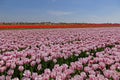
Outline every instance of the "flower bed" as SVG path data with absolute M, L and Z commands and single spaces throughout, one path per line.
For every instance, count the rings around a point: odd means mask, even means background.
M 40 30 L 8 30 L 0 31 L 0 80 L 52 80 L 101 80 L 99 79 L 108 80 L 119 80 L 120 78 L 120 38 L 119 33 L 120 35 L 120 29 L 118 28 L 109 29 L 105 28 L 101 28 L 99 29 L 60 29 Z

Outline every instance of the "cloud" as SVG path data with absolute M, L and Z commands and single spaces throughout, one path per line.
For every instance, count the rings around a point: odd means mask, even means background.
M 68 15 L 72 14 L 72 12 L 62 11 L 48 11 L 48 14 L 56 16 L 61 16 Z

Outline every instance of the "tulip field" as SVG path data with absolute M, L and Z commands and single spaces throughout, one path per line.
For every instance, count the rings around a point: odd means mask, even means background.
M 65 28 L 67 29 L 35 29 L 13 30 L 0 30 L 0 80 L 120 80 L 120 28 L 73 28 L 69 29 Z

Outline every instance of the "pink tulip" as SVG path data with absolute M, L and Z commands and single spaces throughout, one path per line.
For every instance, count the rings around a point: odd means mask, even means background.
M 5 76 L 3 74 L 1 77 L 0 75 L 0 80 L 5 80 Z
M 15 69 L 16 68 L 16 64 L 15 63 L 11 63 L 11 69 Z
M 11 79 L 14 80 L 19 80 L 19 78 L 13 78 L 15 79 Z
M 0 67 L 0 73 L 2 73 L 6 70 L 6 66 L 2 66 L 4 67 Z
M 89 67 L 84 67 L 84 71 L 87 72 L 88 72 L 92 69 Z
M 105 77 L 110 78 L 111 78 L 111 72 L 108 70 L 107 70 L 103 72 Z
M 30 78 L 31 76 L 31 72 L 29 70 L 25 70 L 23 74 L 24 76 L 25 77 Z
M 40 59 L 36 59 L 36 63 L 38 64 L 42 61 Z
M 0 62 L 1 67 L 3 64 L 4 66 L 4 61 L 2 59 Z
M 30 64 L 32 67 L 36 65 L 36 62 L 34 61 L 33 60 Z
M 6 79 L 7 80 L 11 80 L 12 76 L 8 76 L 7 74 Z
M 18 69 L 21 73 L 24 69 L 24 67 L 23 66 L 19 66 Z
M 34 79 L 39 75 L 37 73 L 32 73 L 32 79 Z
M 97 64 L 93 64 L 92 67 L 93 70 L 95 70 L 100 66 Z
M 11 76 L 14 74 L 14 70 L 10 69 L 9 69 L 7 73 L 10 77 Z
M 38 72 L 40 69 L 41 71 L 42 66 L 40 63 L 37 67 Z

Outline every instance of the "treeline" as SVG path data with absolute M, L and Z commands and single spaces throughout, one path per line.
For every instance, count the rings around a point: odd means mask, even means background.
M 31 23 L 33 22 L 11 22 L 13 23 L 9 22 L 0 22 L 0 25 L 70 25 L 68 24 L 72 25 L 70 24 L 82 25 L 80 24 L 85 25 L 83 24 L 92 25 L 99 25 L 97 24 L 102 25 L 120 25 L 120 23 L 67 23 L 61 22 L 59 23 L 47 22 L 33 23 L 35 22 Z
M 1 23 L 0 24 L 1 25 L 48 25 L 61 24 L 73 24 L 71 23 L 58 23 L 46 22 L 35 23 L 29 22 L 31 23 L 27 22 L 21 22 L 9 23 L 3 22 Z

